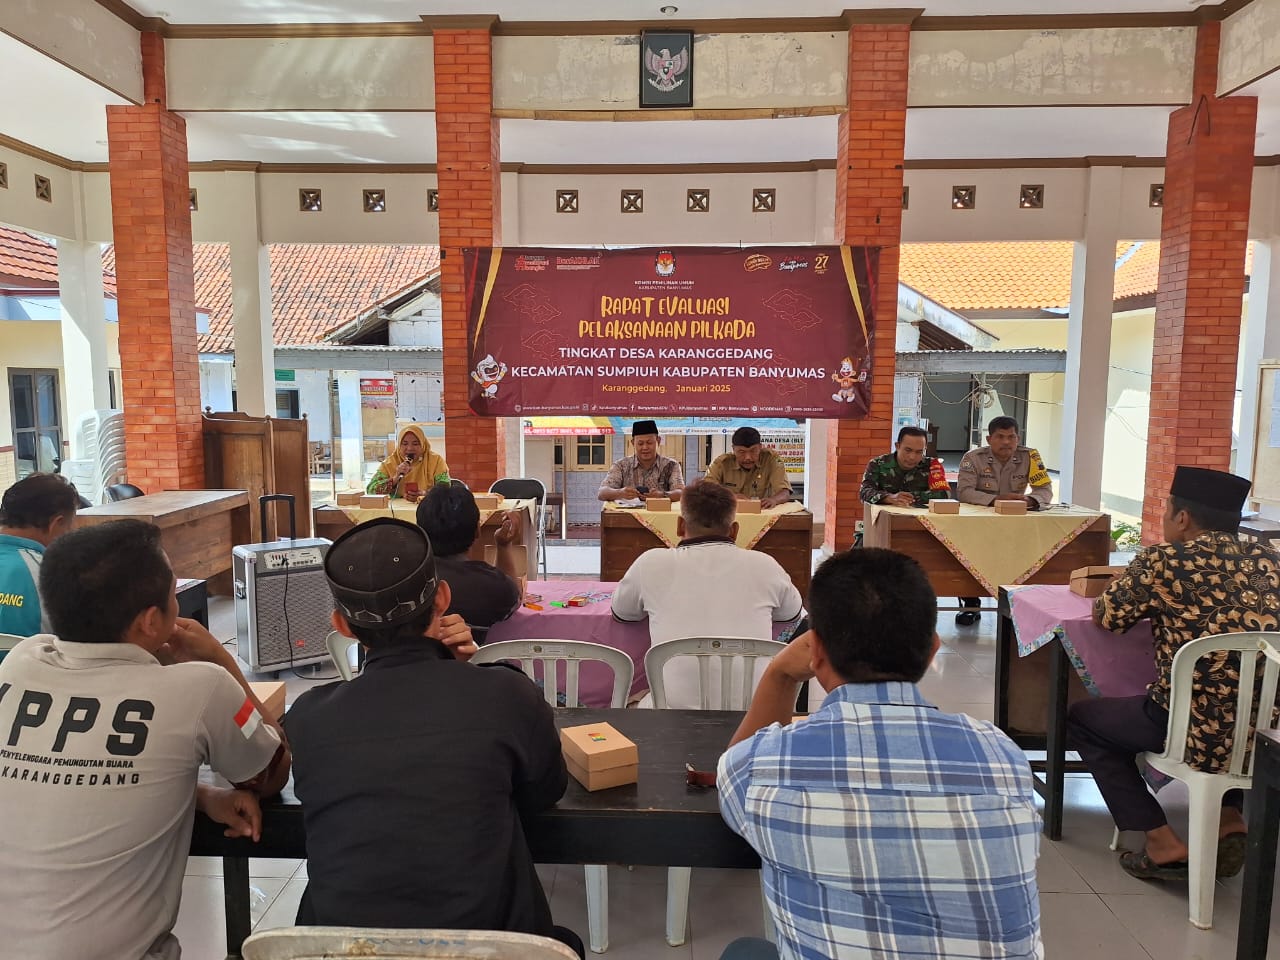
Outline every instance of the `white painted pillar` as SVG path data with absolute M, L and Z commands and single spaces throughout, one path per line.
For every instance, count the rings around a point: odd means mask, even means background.
M 1097 509 L 1101 507 L 1103 450 L 1106 420 L 1116 252 L 1120 228 L 1122 169 L 1118 167 L 1091 167 L 1089 176 L 1084 239 L 1075 243 L 1068 329 L 1062 436 L 1059 500 Z
M 341 469 L 344 486 L 350 489 L 363 488 L 369 478 L 364 475 L 363 452 L 363 422 L 361 417 L 360 371 L 338 370 L 333 373 L 338 386 L 339 424 Z
M 1252 478 L 1259 397 L 1258 365 L 1261 361 L 1280 358 L 1280 277 L 1277 273 L 1280 237 L 1271 237 L 1264 241 L 1254 241 L 1253 261 L 1249 284 L 1249 296 L 1244 339 L 1242 347 L 1240 424 L 1235 471 L 1238 475 Z M 1264 397 L 1262 402 L 1269 404 L 1272 398 Z
M 61 324 L 63 383 L 66 407 L 62 414 L 63 439 L 75 440 L 75 427 L 82 416 L 94 410 L 109 408 L 108 354 L 101 246 L 97 242 L 75 241 L 58 239 L 57 246 Z M 82 458 L 86 452 L 72 448 L 71 458 Z
M 257 174 L 251 171 L 228 171 L 222 175 L 227 178 L 227 223 L 234 225 L 229 244 L 233 305 L 233 333 L 237 403 L 238 411 L 254 416 L 274 416 L 276 410 L 269 253 L 261 238 Z

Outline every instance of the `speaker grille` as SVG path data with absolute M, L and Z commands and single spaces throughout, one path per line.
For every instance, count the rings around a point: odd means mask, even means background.
M 263 668 L 287 667 L 291 663 L 289 639 L 286 635 L 285 615 L 286 593 L 290 636 L 292 640 L 292 664 L 308 663 L 327 658 L 326 636 L 332 630 L 331 619 L 333 600 L 322 568 L 317 567 L 306 570 L 258 577 L 255 583 L 256 603 L 258 663 Z

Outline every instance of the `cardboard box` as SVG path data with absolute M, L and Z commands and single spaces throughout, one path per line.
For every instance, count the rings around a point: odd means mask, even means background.
M 737 514 L 759 514 L 761 511 L 761 501 L 757 499 L 753 500 L 737 500 Z
M 284 682 L 273 681 L 253 682 L 249 684 L 255 695 L 262 703 L 266 713 L 271 718 L 278 721 L 284 714 L 286 706 L 286 686 Z
M 477 493 L 473 495 L 477 507 L 481 510 L 493 510 L 498 508 L 504 500 L 499 494 Z
M 343 491 L 336 494 L 336 503 L 340 506 L 349 506 L 358 507 L 362 498 L 365 494 L 361 491 Z
M 516 570 L 528 570 L 528 546 L 523 544 L 512 544 L 509 548 L 513 553 Z M 497 545 L 488 543 L 484 548 L 484 560 L 491 566 L 497 567 Z
M 672 508 L 672 500 L 668 497 L 645 497 L 645 508 L 650 511 L 659 512 L 670 512 Z
M 1070 587 L 1071 592 L 1082 597 L 1091 598 L 1099 596 L 1104 592 L 1111 581 L 1124 572 L 1125 567 L 1099 566 L 1087 566 L 1072 571 L 1070 577 Z
M 1024 501 L 1006 501 L 998 500 L 993 504 L 995 513 L 1001 515 L 1026 515 L 1028 511 L 1028 504 Z
M 569 772 L 589 791 L 636 782 L 638 778 L 638 752 L 635 744 L 606 722 L 565 728 L 560 730 L 562 749 Z
M 928 503 L 928 511 L 932 514 L 960 514 L 960 503 L 958 500 L 943 498 L 930 500 Z
M 363 509 L 384 509 L 388 507 L 389 497 L 385 495 L 371 495 L 365 494 L 360 497 L 359 506 Z

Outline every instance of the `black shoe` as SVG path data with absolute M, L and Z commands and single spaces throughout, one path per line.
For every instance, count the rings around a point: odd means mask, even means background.
M 978 623 L 980 619 L 980 611 L 973 609 L 966 609 L 957 613 L 955 619 L 956 624 L 960 626 L 970 626 Z

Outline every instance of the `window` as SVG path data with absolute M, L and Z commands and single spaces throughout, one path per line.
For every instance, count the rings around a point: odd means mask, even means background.
M 11 369 L 9 373 L 10 402 L 15 452 L 16 479 L 21 479 L 34 472 L 59 472 L 61 463 L 62 449 L 60 422 L 58 376 L 55 370 L 31 370 Z
M 581 468 L 588 468 L 598 466 L 605 466 L 607 462 L 607 437 L 602 435 L 576 437 L 576 453 L 575 464 Z
M 300 415 L 299 396 L 299 389 L 276 389 L 275 394 L 275 400 L 276 406 L 275 417 L 285 419 L 298 419 Z

